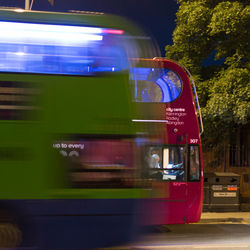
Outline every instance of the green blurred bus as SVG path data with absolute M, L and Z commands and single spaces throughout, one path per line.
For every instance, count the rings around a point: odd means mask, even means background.
M 132 121 L 139 110 L 132 101 L 129 80 L 130 58 L 150 57 L 155 54 L 150 39 L 143 39 L 143 35 L 134 25 L 120 17 L 98 13 L 55 13 L 5 9 L 1 9 L 0 15 L 0 168 L 0 247 L 10 248 L 17 247 L 31 249 L 86 249 L 123 244 L 132 239 L 137 233 L 136 210 L 138 200 L 148 194 L 143 188 L 135 188 L 135 179 L 140 169 L 139 148 L 136 142 L 138 135 L 144 134 L 143 127 L 138 128 Z

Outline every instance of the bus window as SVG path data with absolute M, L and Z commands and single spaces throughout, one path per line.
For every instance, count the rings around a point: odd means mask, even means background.
M 151 147 L 149 151 L 148 159 L 149 163 L 149 167 L 152 168 L 162 168 L 162 154 L 161 150 L 162 151 L 160 147 Z
M 199 147 L 197 146 L 190 146 L 190 152 L 189 165 L 190 163 L 189 172 L 189 180 L 192 181 L 199 181 L 200 179 L 200 168 L 199 151 Z
M 163 149 L 163 169 L 167 169 L 163 171 L 163 180 L 175 180 L 184 181 L 184 147 L 182 146 L 171 146 Z
M 102 28 L 78 26 L 47 24 L 12 22 L 6 22 L 0 21 L 1 34 L 0 35 L 0 72 L 15 72 L 28 73 L 51 74 L 86 75 L 94 75 L 99 72 L 109 72 L 120 71 L 128 68 L 128 51 L 136 52 L 132 45 L 124 35 L 122 30 L 115 30 Z
M 182 90 L 182 83 L 180 77 L 173 71 L 168 69 L 154 68 L 133 68 L 130 72 L 130 79 L 132 83 L 133 87 L 135 101 L 140 102 L 145 102 L 166 103 L 171 102 L 175 100 L 180 94 Z
M 145 154 L 145 167 L 146 165 L 145 172 L 147 177 L 161 180 L 162 178 L 162 148 L 158 146 L 152 146 L 150 147 L 146 147 Z

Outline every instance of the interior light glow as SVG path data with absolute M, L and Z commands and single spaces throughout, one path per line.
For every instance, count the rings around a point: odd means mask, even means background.
M 54 45 L 60 45 L 75 46 L 75 45 L 90 41 L 100 41 L 104 38 L 100 34 L 102 33 L 102 29 L 98 28 L 58 25 L 42 24 L 26 23 L 4 22 L 0 22 L 0 28 L 1 32 L 0 35 L 0 39 L 1 43 L 22 43 L 31 44 Z
M 20 13 L 25 12 L 25 10 L 20 8 L 21 9 L 16 9 L 13 11 L 18 12 Z
M 19 56 L 24 56 L 26 54 L 23 52 L 16 52 L 18 53 L 14 53 Z
M 102 34 L 102 29 L 100 28 L 91 27 L 77 26 L 64 25 L 46 24 L 29 23 L 9 22 L 1 21 L 0 24 L 0 28 L 11 29 L 19 30 L 18 29 L 24 30 L 35 31 L 40 30 L 38 31 L 55 32 L 62 32 L 79 33 L 98 34 Z

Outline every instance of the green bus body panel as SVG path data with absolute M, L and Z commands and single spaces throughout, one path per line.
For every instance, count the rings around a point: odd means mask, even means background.
M 136 132 L 133 126 L 132 120 L 135 110 L 134 105 L 131 100 L 128 82 L 128 72 L 116 73 L 109 77 L 105 76 L 89 77 L 84 76 L 80 77 L 44 75 L 0 74 L 0 81 L 6 81 L 20 82 L 33 87 L 38 92 L 35 106 L 39 105 L 36 114 L 30 119 L 38 121 L 43 128 L 44 132 L 62 134 L 66 133 L 69 134 L 126 134 L 130 135 Z M 20 122 L 23 124 L 26 122 Z
M 45 171 L 43 161 L 44 159 L 42 151 L 42 135 L 40 132 L 40 125 L 35 123 L 22 122 L 18 123 L 18 122 L 13 123 L 10 121 L 8 122 L 0 121 L 1 140 L 0 141 L 0 198 L 5 199 L 14 199 L 28 197 L 40 197 L 46 185 L 44 171 Z
M 73 189 L 63 189 L 55 190 L 51 193 L 52 197 L 57 199 L 61 198 L 74 199 L 79 199 L 83 198 L 88 199 L 99 199 L 97 198 L 104 199 L 131 199 L 146 198 L 150 197 L 151 193 L 151 189 L 143 189 L 131 188 L 129 189 L 79 189 L 81 190 Z
M 57 139 L 67 139 L 71 135 L 94 136 L 96 137 L 105 135 L 135 136 L 136 131 L 131 120 L 132 120 L 134 110 L 132 102 L 130 102 L 130 91 L 127 83 L 128 75 L 126 72 L 121 74 L 116 74 L 111 77 L 100 76 L 96 77 L 80 77 L 37 75 L 7 74 L 0 74 L 1 81 L 15 81 L 33 84 L 38 91 L 39 109 L 34 117 L 36 121 L 0 121 L 1 140 L 0 143 L 0 191 L 0 198 L 4 199 L 31 198 L 52 198 L 51 193 L 54 188 L 64 188 L 64 171 L 62 166 L 58 166 L 58 163 L 51 157 L 52 145 Z M 119 197 L 119 191 L 110 190 L 109 197 Z M 94 197 L 98 196 L 98 192 L 94 191 Z M 92 192 L 89 188 L 88 193 L 91 197 Z M 125 197 L 131 196 L 129 190 Z M 103 195 L 100 188 L 100 197 L 103 197 Z M 83 194 L 86 194 L 86 190 L 82 190 Z M 64 198 L 61 191 L 60 198 Z M 68 191 L 64 195 L 69 196 Z

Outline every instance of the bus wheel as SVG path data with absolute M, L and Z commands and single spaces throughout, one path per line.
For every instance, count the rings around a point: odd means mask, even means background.
M 11 218 L 8 213 L 4 212 L 5 211 L 0 210 L 0 249 L 3 248 L 11 248 L 19 246 L 21 243 L 22 235 L 21 231 L 17 225 L 11 219 Z

